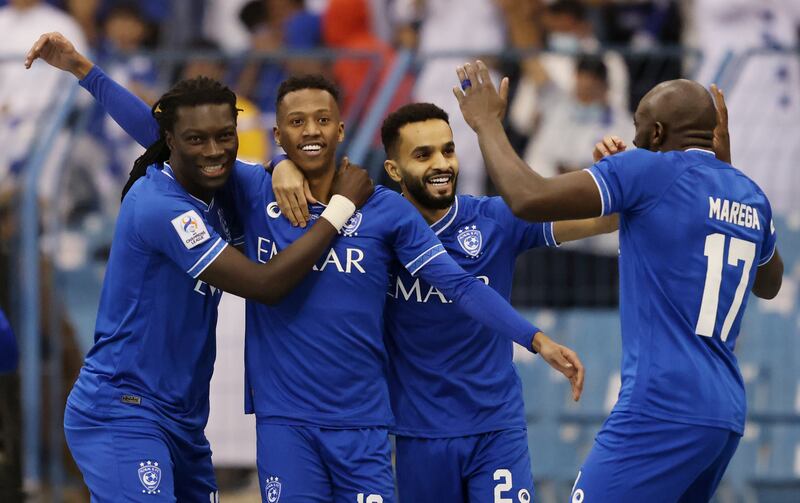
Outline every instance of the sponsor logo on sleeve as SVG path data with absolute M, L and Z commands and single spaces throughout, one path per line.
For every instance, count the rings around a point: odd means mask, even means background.
M 191 249 L 200 244 L 210 239 L 210 235 L 203 221 L 199 216 L 196 211 L 190 210 L 173 219 L 171 222 L 181 240 L 187 249 Z

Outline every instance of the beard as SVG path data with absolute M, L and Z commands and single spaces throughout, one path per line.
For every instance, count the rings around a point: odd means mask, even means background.
M 457 175 L 453 172 L 453 190 L 451 194 L 444 196 L 433 196 L 427 189 L 426 180 L 434 176 L 424 177 L 421 179 L 402 176 L 402 183 L 414 199 L 424 207 L 430 209 L 445 209 L 452 205 L 456 195 L 457 179 Z

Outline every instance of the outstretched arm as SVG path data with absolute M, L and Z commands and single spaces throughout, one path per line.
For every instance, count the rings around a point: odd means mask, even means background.
M 139 98 L 110 78 L 87 58 L 76 50 L 73 44 L 59 32 L 44 33 L 32 47 L 26 57 L 25 66 L 29 69 L 35 60 L 41 59 L 54 67 L 73 74 L 79 79 L 81 86 L 88 90 L 96 100 L 123 129 L 141 145 L 146 148 L 159 139 L 159 128 L 149 106 Z
M 515 215 L 526 220 L 539 221 L 575 219 L 600 216 L 602 204 L 598 188 L 590 174 L 582 171 L 546 178 L 533 171 L 514 151 L 503 128 L 501 120 L 505 112 L 508 94 L 508 79 L 502 80 L 499 93 L 491 81 L 487 67 L 479 61 L 474 65 L 468 64 L 458 70 L 460 80 L 468 79 L 472 85 L 465 90 L 453 88 L 466 122 L 476 131 L 489 176 Z
M 552 341 L 543 332 L 526 320 L 518 313 L 493 289 L 467 273 L 443 250 L 417 271 L 419 276 L 439 290 L 465 313 L 495 333 L 506 335 L 522 346 L 539 354 L 550 365 L 570 380 L 574 400 L 579 400 L 582 390 L 585 370 L 581 361 L 573 351 Z

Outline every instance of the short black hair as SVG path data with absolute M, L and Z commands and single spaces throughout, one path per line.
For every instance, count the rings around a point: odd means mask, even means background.
M 585 72 L 590 74 L 607 84 L 608 81 L 607 76 L 607 68 L 602 58 L 597 55 L 583 55 L 578 58 L 576 68 L 576 72 Z
M 281 83 L 277 91 L 276 104 L 276 111 L 285 96 L 292 92 L 307 89 L 314 89 L 326 91 L 333 96 L 334 100 L 338 103 L 340 94 L 337 85 L 321 74 L 306 74 L 308 75 L 293 76 L 288 78 Z
M 395 152 L 399 138 L 399 130 L 407 124 L 437 119 L 442 120 L 449 124 L 449 116 L 444 110 L 433 104 L 429 103 L 411 103 L 401 107 L 386 117 L 382 125 L 381 132 L 381 137 L 385 152 L 388 158 L 394 157 Z

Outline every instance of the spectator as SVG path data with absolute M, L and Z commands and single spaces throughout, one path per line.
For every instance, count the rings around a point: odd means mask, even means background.
M 800 144 L 797 140 L 797 120 L 800 115 L 800 63 L 794 50 L 798 45 L 798 28 L 800 24 L 800 3 L 795 0 L 695 0 L 688 18 L 694 20 L 693 32 L 694 46 L 702 52 L 703 58 L 697 80 L 706 85 L 721 77 L 719 84 L 725 92 L 730 112 L 730 131 L 733 163 L 754 179 L 768 195 L 774 212 L 781 214 L 798 213 L 797 190 L 800 185 L 800 170 L 795 166 L 800 155 Z M 727 66 L 724 74 L 719 75 L 723 62 L 729 53 L 744 55 L 748 50 L 760 51 Z
M 541 26 L 536 26 L 535 20 L 530 18 L 526 20 L 530 31 L 541 30 L 545 48 L 553 52 L 541 54 L 537 59 L 535 66 L 541 67 L 546 73 L 548 82 L 568 94 L 572 92 L 576 84 L 576 72 L 577 56 L 581 53 L 595 53 L 600 47 L 600 43 L 594 32 L 587 16 L 586 9 L 580 2 L 573 0 L 560 0 L 547 8 L 541 16 Z M 519 84 L 510 109 L 510 122 L 516 133 L 525 135 L 533 129 L 538 106 L 537 78 L 535 70 L 531 71 L 528 64 L 523 64 L 523 78 Z M 605 52 L 602 58 L 607 69 L 608 99 L 610 105 L 616 110 L 628 110 L 628 75 L 624 60 L 617 53 Z M 535 41 L 530 41 L 534 48 L 543 47 Z M 525 26 L 516 28 L 521 31 L 526 30 Z
M 151 39 L 154 28 L 143 15 L 135 1 L 119 1 L 107 10 L 101 20 L 101 37 L 97 60 L 99 66 L 103 67 L 106 73 L 122 85 L 130 89 L 146 102 L 153 103 L 158 95 L 158 70 L 151 59 L 141 54 L 147 47 L 147 42 Z M 142 152 L 141 147 L 133 140 L 109 117 L 103 111 L 99 105 L 94 105 L 94 111 L 89 126 L 89 131 L 105 148 L 109 164 L 108 168 L 113 178 L 123 181 L 135 160 Z
M 582 169 L 594 163 L 591 154 L 595 145 L 604 135 L 612 133 L 621 137 L 630 146 L 634 135 L 633 118 L 627 110 L 610 104 L 607 68 L 600 57 L 582 56 L 577 60 L 574 78 L 575 84 L 573 91 L 568 94 L 550 80 L 545 71 L 541 68 L 537 87 L 539 94 L 537 102 L 541 104 L 537 114 L 538 125 L 532 135 L 524 154 L 525 161 L 543 176 L 552 176 Z M 570 244 L 568 248 L 616 258 L 618 247 L 618 236 L 614 233 L 594 237 Z M 591 264 L 587 262 L 587 268 L 591 268 Z M 591 275 L 593 280 L 598 275 Z
M 609 97 L 608 71 L 602 59 L 590 55 L 577 58 L 573 79 L 575 83 L 571 92 L 566 92 L 552 80 L 541 64 L 539 68 L 536 81 L 538 109 L 534 112 L 534 120 L 537 124 L 526 148 L 524 159 L 545 177 L 582 169 L 592 163 L 592 152 L 595 144 L 606 134 L 612 133 L 621 137 L 630 145 L 634 135 L 633 120 L 627 109 L 612 104 Z
M 394 59 L 394 52 L 391 46 L 384 42 L 372 32 L 371 27 L 369 5 L 367 0 L 330 0 L 322 21 L 324 42 L 327 46 L 333 48 L 376 52 L 380 56 L 376 63 L 380 66 L 378 75 L 382 77 L 391 66 Z M 370 70 L 375 62 L 362 59 L 340 59 L 334 64 L 333 73 L 336 80 L 343 92 L 343 108 L 345 116 L 351 113 L 359 93 L 367 83 Z M 396 93 L 395 98 L 389 109 L 393 110 L 410 100 L 411 79 L 407 79 L 401 89 Z
M 86 50 L 85 38 L 78 24 L 67 14 L 39 0 L 10 0 L 8 5 L 0 8 L 0 31 L 3 35 L 3 54 L 9 56 L 0 62 L 0 135 L 4 140 L 4 147 L 0 153 L 0 181 L 19 170 L 23 165 L 44 112 L 52 109 L 53 102 L 59 94 L 62 75 L 40 64 L 27 71 L 21 63 L 25 55 L 40 33 L 58 30 L 71 39 L 80 51 Z

